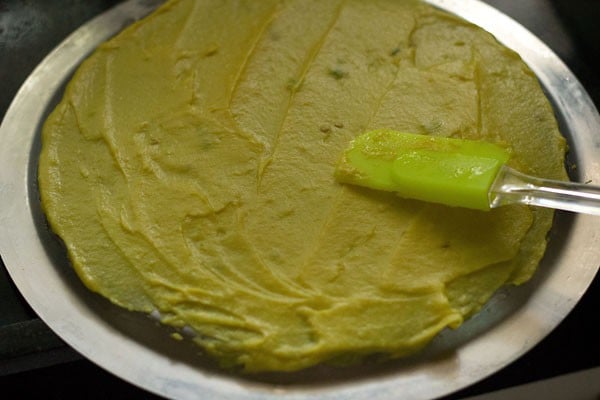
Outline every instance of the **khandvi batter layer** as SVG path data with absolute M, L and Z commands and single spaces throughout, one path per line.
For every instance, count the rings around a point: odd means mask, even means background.
M 126 309 L 144 312 L 159 310 L 165 325 L 193 328 L 194 341 L 226 367 L 240 367 L 247 371 L 296 370 L 326 361 L 357 360 L 370 353 L 385 353 L 395 358 L 416 352 L 447 326 L 455 328 L 482 306 L 500 285 L 523 283 L 532 275 L 545 249 L 553 212 L 513 205 L 485 213 L 400 199 L 392 194 L 341 185 L 334 178 L 335 165 L 349 142 L 358 134 L 377 128 L 485 140 L 511 146 L 513 165 L 525 173 L 561 179 L 566 177 L 563 167 L 564 147 L 552 110 L 534 75 L 517 56 L 481 29 L 418 1 L 267 0 L 263 1 L 173 0 L 103 45 L 83 63 L 68 86 L 63 99 L 45 123 L 39 169 L 41 200 L 52 229 L 64 240 L 72 264 L 87 287 Z

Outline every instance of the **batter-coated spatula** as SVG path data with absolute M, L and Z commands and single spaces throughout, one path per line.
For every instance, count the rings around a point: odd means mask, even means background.
M 338 181 L 396 193 L 402 197 L 455 206 L 483 210 L 518 203 L 592 214 L 600 215 L 600 187 L 578 183 L 544 179 L 523 174 L 505 165 L 510 157 L 509 151 L 501 146 L 487 142 L 404 133 L 391 130 L 376 130 L 361 135 L 354 139 L 343 155 L 336 169 L 335 176 Z

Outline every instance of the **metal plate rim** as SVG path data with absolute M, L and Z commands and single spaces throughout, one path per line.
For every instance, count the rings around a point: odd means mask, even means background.
M 402 374 L 315 387 L 276 386 L 233 379 L 190 367 L 131 340 L 100 317 L 91 313 L 51 267 L 32 218 L 30 177 L 27 171 L 31 161 L 30 147 L 39 128 L 39 120 L 59 85 L 52 74 L 58 67 L 70 72 L 98 44 L 156 6 L 157 1 L 129 0 L 99 16 L 76 31 L 45 59 L 26 81 L 12 103 L 0 128 L 3 146 L 0 150 L 0 205 L 0 252 L 11 277 L 25 298 L 44 321 L 73 348 L 97 364 L 131 383 L 163 396 L 180 399 L 209 398 L 238 399 L 273 399 L 277 398 L 304 399 L 370 398 L 374 399 L 395 398 L 400 394 L 407 399 L 431 398 L 448 394 L 470 385 L 497 371 L 525 353 L 557 326 L 582 296 L 597 272 L 600 252 L 597 248 L 599 221 L 594 217 L 559 214 L 558 219 L 569 219 L 570 232 L 555 263 L 565 263 L 565 268 L 553 268 L 542 285 L 527 298 L 526 304 L 489 331 L 479 335 L 460 347 L 452 357 L 424 362 Z M 426 0 L 432 4 L 463 17 L 489 31 L 523 57 L 544 84 L 550 96 L 560 108 L 568 126 L 582 136 L 575 137 L 583 179 L 600 182 L 600 165 L 597 157 L 600 141 L 592 132 L 600 126 L 600 118 L 594 105 L 579 82 L 553 52 L 520 25 L 505 15 L 477 0 Z M 482 350 L 494 356 L 481 360 Z M 108 346 L 112 347 L 109 353 L 98 352 Z

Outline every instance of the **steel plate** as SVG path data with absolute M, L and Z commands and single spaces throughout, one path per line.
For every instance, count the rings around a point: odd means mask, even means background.
M 168 328 L 160 326 L 149 317 L 123 310 L 85 289 L 70 267 L 60 242 L 47 228 L 39 202 L 36 179 L 41 124 L 60 98 L 65 83 L 82 60 L 99 44 L 156 7 L 159 1 L 129 0 L 89 22 L 72 34 L 39 65 L 24 84 L 11 105 L 0 128 L 0 254 L 15 284 L 36 313 L 66 342 L 87 358 L 129 382 L 163 396 L 180 399 L 363 399 L 422 399 L 443 396 L 470 385 L 499 370 L 529 350 L 555 328 L 572 309 L 591 283 L 598 269 L 600 218 L 559 212 L 551 233 L 548 250 L 534 278 L 522 287 L 501 289 L 481 312 L 455 331 L 445 330 L 419 355 L 408 359 L 341 369 L 320 366 L 296 373 L 244 377 L 222 372 L 188 343 L 171 341 Z M 572 179 L 584 182 L 600 182 L 600 116 L 580 83 L 551 50 L 515 21 L 477 0 L 427 0 L 432 4 L 459 15 L 491 32 L 502 42 L 519 53 L 537 75 L 553 105 L 562 130 L 570 145 L 569 163 L 577 166 Z

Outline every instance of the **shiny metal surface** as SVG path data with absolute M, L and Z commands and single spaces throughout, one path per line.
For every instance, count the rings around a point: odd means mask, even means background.
M 550 238 L 548 251 L 534 279 L 521 287 L 502 289 L 479 314 L 455 331 L 444 331 L 423 353 L 409 359 L 342 370 L 320 367 L 293 374 L 275 374 L 247 377 L 224 373 L 198 355 L 189 344 L 168 339 L 169 329 L 156 325 L 150 318 L 120 309 L 86 290 L 69 266 L 60 243 L 46 227 L 38 198 L 35 174 L 39 149 L 39 130 L 47 114 L 57 102 L 65 82 L 80 62 L 100 43 L 155 7 L 156 1 L 130 0 L 83 26 L 47 57 L 25 82 L 8 111 L 0 129 L 0 252 L 12 278 L 31 306 L 52 329 L 76 350 L 105 369 L 138 386 L 170 398 L 185 399 L 276 399 L 353 399 L 421 399 L 438 397 L 463 388 L 497 371 L 529 350 L 559 324 L 584 293 L 597 271 L 600 257 L 600 221 L 598 217 L 558 213 Z M 518 24 L 494 9 L 476 0 L 428 0 L 433 4 L 468 19 L 494 34 L 499 40 L 519 53 L 538 76 L 554 106 L 563 131 L 571 147 L 570 162 L 577 165 L 575 181 L 600 183 L 600 117 L 582 86 L 560 60 L 542 43 Z

